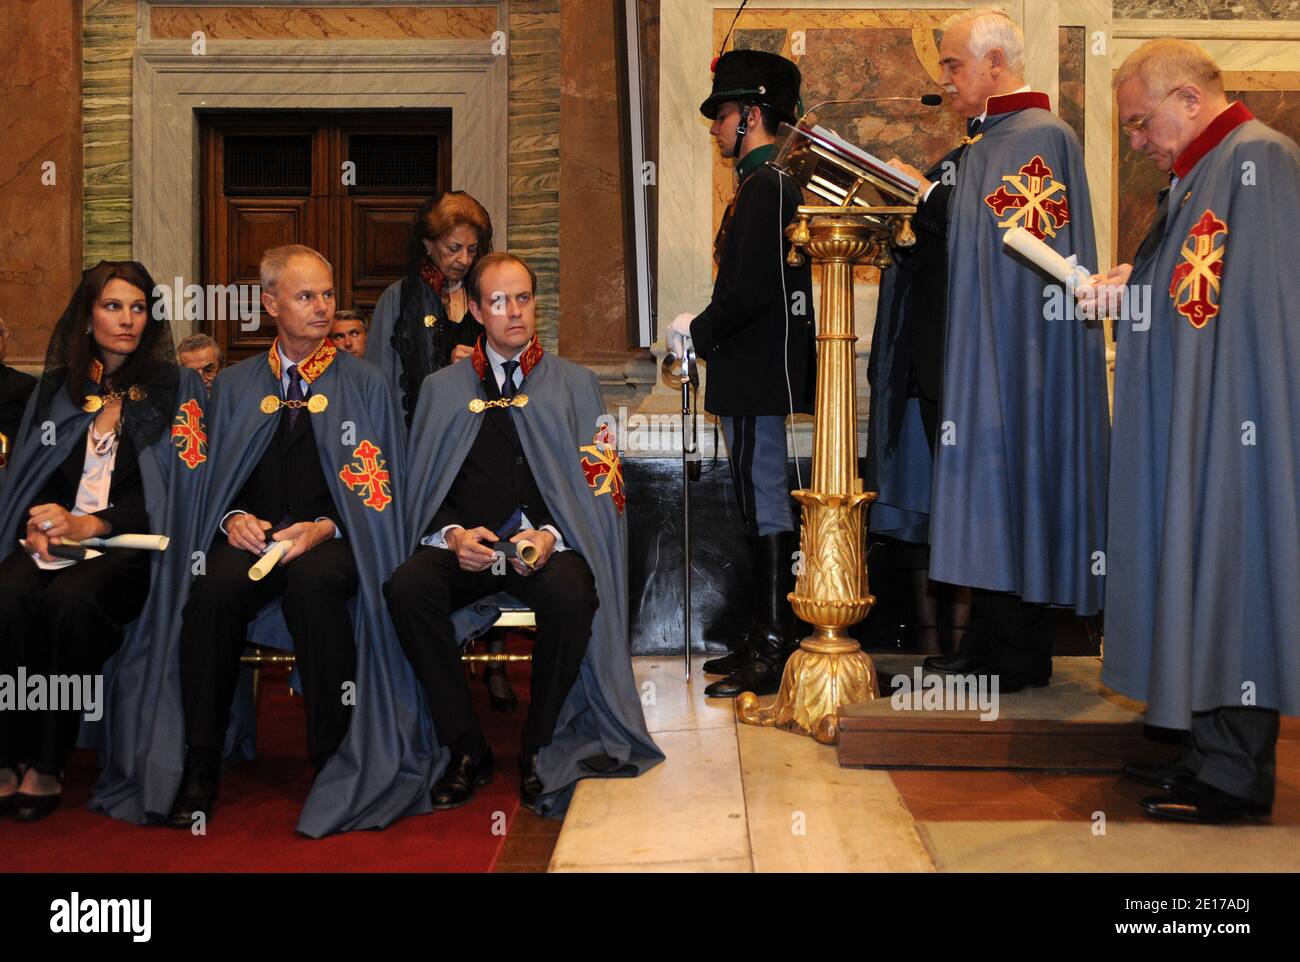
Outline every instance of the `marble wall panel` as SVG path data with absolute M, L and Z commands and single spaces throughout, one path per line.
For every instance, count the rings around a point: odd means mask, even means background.
M 1059 94 L 1058 115 L 1075 131 L 1081 145 L 1085 145 L 1085 97 L 1087 52 L 1086 48 L 1087 32 L 1084 26 L 1061 26 L 1059 30 Z
M 561 15 L 559 0 L 511 0 L 509 18 L 509 149 L 508 172 L 509 208 L 508 249 L 526 259 L 538 275 L 537 315 L 539 336 L 547 350 L 558 351 L 559 287 Z
M 4 149 L 0 154 L 0 313 L 9 328 L 7 363 L 18 367 L 42 364 L 50 333 L 80 275 L 80 45 L 79 14 L 72 5 L 28 1 L 5 4 L 5 28 L 0 33 L 0 61 L 6 66 L 0 78 L 0 125 L 4 138 Z
M 496 6 L 467 4 L 451 7 L 431 6 L 337 7 L 316 6 L 276 7 L 238 6 L 156 6 L 151 8 L 149 34 L 154 39 L 190 39 L 194 31 L 202 31 L 208 39 L 411 39 L 434 38 L 457 39 L 486 39 L 498 28 Z
M 1300 0 L 1114 0 L 1113 14 L 1116 19 L 1212 20 L 1300 20 Z
M 126 259 L 132 255 L 131 127 L 132 123 L 132 57 L 135 45 L 137 8 L 136 0 L 84 0 L 82 23 L 82 125 L 83 131 L 82 160 L 84 181 L 82 258 L 87 267 L 103 259 Z

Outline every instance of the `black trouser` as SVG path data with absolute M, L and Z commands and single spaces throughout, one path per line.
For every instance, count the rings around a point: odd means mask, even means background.
M 28 677 L 44 675 L 49 695 L 52 675 L 96 675 L 122 644 L 125 627 L 138 616 L 149 593 L 150 559 L 144 551 L 106 551 L 102 556 L 53 571 L 42 570 L 22 550 L 16 550 L 0 563 L 0 672 L 16 679 L 18 666 L 24 666 Z M 29 762 L 41 773 L 59 775 L 75 743 L 83 714 L 82 710 L 0 711 L 0 767 Z M 82 688 L 83 701 L 94 692 Z
M 961 647 L 961 653 L 986 657 L 989 662 L 989 670 L 1004 678 L 1025 677 L 1048 679 L 1052 670 L 1053 623 L 1047 605 L 1025 604 L 1016 594 L 973 588 L 971 624 Z
M 1191 743 L 1183 761 L 1199 780 L 1229 794 L 1271 806 L 1274 800 L 1276 772 L 1275 754 L 1281 716 L 1277 710 L 1232 706 L 1194 714 L 1191 723 Z
M 450 617 L 452 611 L 481 598 L 504 590 L 534 610 L 537 628 L 530 683 L 530 703 L 523 734 L 523 748 L 526 753 L 551 743 L 560 710 L 579 673 L 590 638 L 592 622 L 599 603 L 592 574 L 585 560 L 574 551 L 554 552 L 544 566 L 525 578 L 508 565 L 504 575 L 494 575 L 491 568 L 478 572 L 462 571 L 452 550 L 422 546 L 395 573 L 384 589 L 390 614 L 407 657 L 424 688 L 439 743 L 479 757 L 487 746 L 471 704 L 470 692 Z
M 188 746 L 217 751 L 222 749 L 250 622 L 264 606 L 279 598 L 292 639 L 306 707 L 308 754 L 318 764 L 333 754 L 345 735 L 352 709 L 343 700 L 343 684 L 355 680 L 356 650 L 353 627 L 346 603 L 357 591 L 359 577 L 348 539 L 325 540 L 285 566 L 276 566 L 262 581 L 252 581 L 247 573 L 257 559 L 250 552 L 230 546 L 224 536 L 218 536 L 207 553 L 206 573 L 196 577 L 184 610 L 180 644 L 180 676 Z

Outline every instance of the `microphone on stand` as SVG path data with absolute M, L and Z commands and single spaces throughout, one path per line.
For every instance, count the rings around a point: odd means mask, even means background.
M 867 98 L 839 99 L 827 100 L 816 104 L 805 112 L 799 119 L 798 123 L 803 123 L 806 118 L 822 107 L 834 104 L 861 104 L 894 101 L 931 106 L 940 106 L 943 102 L 943 96 L 936 94 L 926 94 L 918 97 L 910 96 L 891 96 Z

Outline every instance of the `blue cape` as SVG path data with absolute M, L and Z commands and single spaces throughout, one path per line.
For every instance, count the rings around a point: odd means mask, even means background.
M 1094 268 L 1097 258 L 1082 152 L 1071 129 L 1045 109 L 1034 107 L 989 116 L 962 159 L 951 201 L 948 236 L 948 284 L 943 401 L 932 474 L 924 469 L 929 457 L 916 406 L 905 412 L 897 449 L 885 452 L 877 445 L 879 497 L 872 509 L 872 529 L 931 544 L 930 576 L 936 580 L 1018 594 L 1024 601 L 1073 607 L 1081 614 L 1095 613 L 1101 605 L 1104 569 L 1097 563 L 1105 545 L 1105 491 L 1109 430 L 1103 329 L 1100 322 L 1046 318 L 1052 287 L 1059 296 L 1061 286 L 1003 248 L 1002 237 L 1008 225 L 1032 227 L 1056 250 Z
M 1300 714 L 1300 368 L 1300 318 L 1293 299 L 1296 224 L 1300 223 L 1300 151 L 1293 141 L 1253 119 L 1233 128 L 1173 189 L 1165 232 L 1146 257 L 1135 264 L 1129 285 L 1150 285 L 1153 292 L 1149 329 L 1118 321 L 1103 682 L 1148 704 L 1148 723 L 1173 728 L 1189 728 L 1192 712 L 1249 704 Z
M 403 558 L 404 434 L 384 378 L 374 366 L 325 345 L 313 357 L 331 359 L 312 383 L 312 394 L 329 399 L 325 411 L 309 415 L 319 456 L 358 566 L 359 586 L 354 625 L 358 655 L 356 704 L 345 740 L 315 782 L 304 805 L 297 829 L 310 837 L 363 828 L 383 828 L 401 816 L 430 811 L 432 727 L 423 698 L 388 617 L 380 587 Z M 142 685 L 118 686 L 108 708 L 119 716 L 139 717 L 131 732 L 111 741 L 108 747 L 133 761 L 106 769 L 92 795 L 92 807 L 139 823 L 168 811 L 179 786 L 185 748 L 178 675 L 180 620 L 192 579 L 178 571 L 173 579 L 155 587 L 141 622 L 153 639 Z M 274 437 L 279 414 L 263 414 L 258 405 L 265 396 L 280 397 L 279 378 L 262 354 L 226 369 L 215 381 L 209 407 L 209 446 L 198 510 L 190 511 L 189 551 L 205 551 L 216 535 L 220 521 Z M 389 474 L 383 485 L 367 487 L 347 483 L 341 472 L 364 469 L 368 454 Z
M 527 406 L 508 409 L 540 490 L 568 546 L 580 553 L 593 572 L 600 603 L 580 673 L 561 710 L 552 743 L 539 751 L 538 773 L 546 789 L 537 807 L 544 814 L 563 814 L 578 778 L 602 775 L 583 761 L 603 754 L 642 773 L 664 759 L 646 728 L 631 665 L 627 607 L 626 526 L 622 512 L 621 468 L 617 490 L 607 474 L 590 480 L 584 471 L 602 468 L 594 452 L 583 452 L 609 422 L 595 375 L 583 367 L 545 353 L 526 376 L 521 390 L 529 399 Z M 408 552 L 413 552 L 455 479 L 483 422 L 482 416 L 469 410 L 468 401 L 487 397 L 472 359 L 464 359 L 429 376 L 423 383 L 412 427 Z

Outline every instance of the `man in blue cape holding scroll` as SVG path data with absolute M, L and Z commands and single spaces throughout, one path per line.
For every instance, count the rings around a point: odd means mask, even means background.
M 136 743 L 150 746 L 145 760 L 117 781 L 96 786 L 95 807 L 139 822 L 163 817 L 173 827 L 191 828 L 210 819 L 217 793 L 224 741 L 249 622 L 277 600 L 294 646 L 306 703 L 308 753 L 317 773 L 297 827 L 312 838 L 343 830 L 384 827 L 403 815 L 429 811 L 428 790 L 434 776 L 430 720 L 384 608 L 381 585 L 402 559 L 404 435 L 387 385 L 378 369 L 327 344 L 334 308 L 332 267 L 312 249 L 292 244 L 267 251 L 261 262 L 262 306 L 275 320 L 277 336 L 268 353 L 247 359 L 218 375 L 208 407 L 208 469 L 190 540 L 201 562 L 192 581 L 174 585 L 166 602 L 174 612 L 154 639 L 155 661 L 141 690 L 121 694 L 138 699 Z
M 1151 40 L 1132 54 L 1114 77 L 1120 121 L 1132 144 L 1172 178 L 1159 198 L 1156 221 L 1131 264 L 1120 265 L 1081 298 L 1089 306 L 1116 307 L 1143 286 L 1151 292 L 1149 316 L 1116 319 L 1115 425 L 1111 475 L 1104 683 L 1146 703 L 1148 724 L 1191 732 L 1183 757 L 1162 765 L 1130 764 L 1124 774 L 1165 791 L 1140 803 L 1152 817 L 1204 823 L 1269 812 L 1273 801 L 1279 713 L 1300 713 L 1300 404 L 1296 368 L 1300 360 L 1300 320 L 1293 298 L 1295 229 L 1300 220 L 1300 151 L 1294 141 L 1259 122 L 1241 102 L 1228 103 L 1219 69 L 1207 52 L 1183 40 Z
M 472 355 L 425 378 L 412 425 L 408 523 L 413 553 L 384 589 L 403 648 L 424 688 L 447 768 L 430 795 L 433 808 L 460 807 L 494 776 L 494 760 L 472 708 L 450 613 L 464 604 L 504 590 L 536 611 L 537 632 L 519 766 L 521 802 L 544 814 L 562 815 L 581 777 L 638 775 L 663 759 L 647 731 L 630 661 L 627 609 L 625 499 L 620 460 L 596 378 L 590 371 L 545 352 L 535 334 L 535 275 L 520 258 L 495 252 L 477 262 L 467 282 L 473 314 L 486 328 Z

